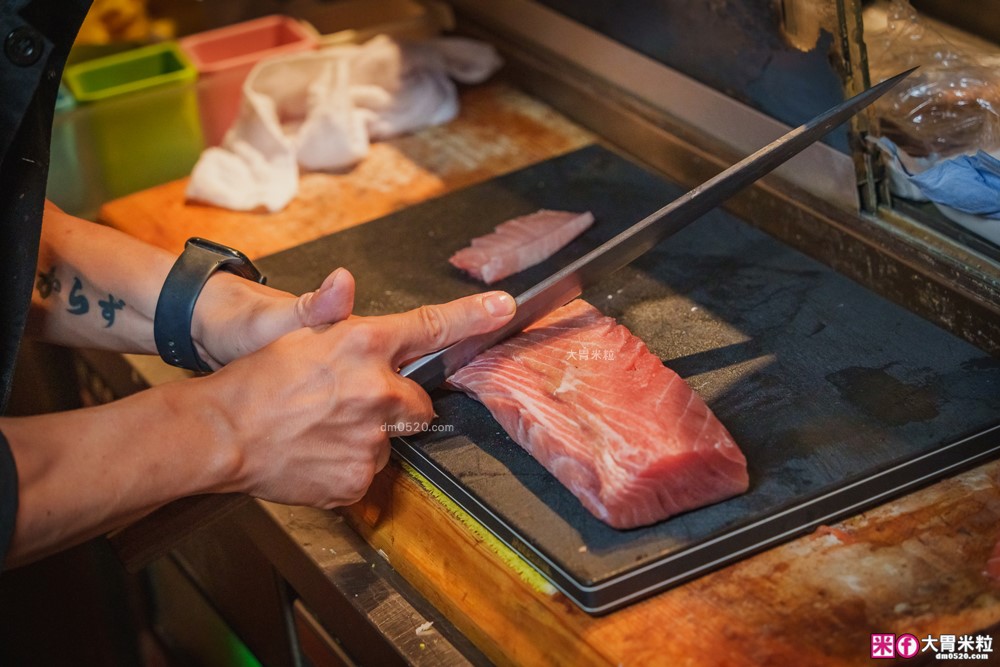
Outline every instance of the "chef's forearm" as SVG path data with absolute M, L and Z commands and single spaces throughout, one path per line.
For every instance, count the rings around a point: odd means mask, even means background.
M 46 207 L 33 294 L 26 333 L 33 338 L 57 344 L 132 353 L 156 353 L 154 338 L 154 317 L 160 290 L 177 256 L 114 229 L 69 216 L 50 204 Z M 343 319 L 349 313 L 353 297 L 353 280 L 348 293 L 330 292 L 325 307 L 309 309 L 309 298 L 302 302 L 289 294 L 220 270 L 209 278 L 197 296 L 190 330 L 200 355 L 221 365 L 258 348 L 296 327 Z
M 27 334 L 45 341 L 74 346 L 142 353 L 156 352 L 153 337 L 153 315 L 160 288 L 174 260 L 171 253 L 144 243 L 118 231 L 72 217 L 51 206 L 46 206 Z
M 55 414 L 22 418 L 0 418 L 0 429 L 9 442 L 18 471 L 19 501 L 14 536 L 6 561 L 10 567 L 27 562 L 124 525 L 177 498 L 198 493 L 237 491 L 242 458 L 227 426 L 228 420 L 198 388 L 202 378 L 164 385 L 103 406 Z

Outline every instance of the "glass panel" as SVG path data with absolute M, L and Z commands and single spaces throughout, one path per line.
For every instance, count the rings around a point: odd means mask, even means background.
M 865 39 L 872 81 L 909 67 L 921 66 L 905 83 L 877 104 L 879 150 L 886 176 L 882 188 L 882 200 L 938 233 L 986 257 L 1000 261 L 1000 69 L 1000 45 L 956 27 L 969 24 L 963 9 L 968 3 L 919 2 L 935 14 L 923 13 L 905 0 L 882 0 L 869 3 L 864 10 Z M 979 17 L 1000 17 L 1000 1 L 976 3 Z M 996 21 L 983 20 L 979 33 L 994 34 Z

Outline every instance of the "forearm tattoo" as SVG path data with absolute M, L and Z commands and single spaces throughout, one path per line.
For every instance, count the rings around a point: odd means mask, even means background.
M 48 272 L 39 272 L 36 287 L 42 299 L 48 298 L 53 292 L 57 293 L 61 291 L 61 284 L 59 280 L 55 275 L 56 267 L 52 267 Z
M 76 315 L 81 315 L 86 314 L 89 310 L 89 301 L 86 296 L 82 293 L 83 284 L 79 277 L 74 277 L 73 286 L 68 298 L 69 307 L 66 312 Z
M 125 304 L 123 300 L 117 299 L 117 301 L 113 295 L 109 294 L 107 300 L 99 300 L 98 304 L 101 308 L 101 313 L 102 317 L 106 322 L 105 328 L 108 328 L 114 324 L 115 316 L 115 311 L 123 309 Z
M 67 305 L 66 312 L 79 316 L 87 315 L 90 311 L 90 300 L 85 292 L 84 284 L 79 276 L 74 276 L 72 286 L 67 297 Z M 36 283 L 36 288 L 42 300 L 48 299 L 55 293 L 60 293 L 62 285 L 56 274 L 56 267 L 52 267 L 47 271 L 39 271 Z M 109 292 L 106 299 L 98 299 L 97 304 L 100 309 L 100 316 L 105 322 L 105 329 L 114 325 L 117 311 L 125 309 L 126 303 Z

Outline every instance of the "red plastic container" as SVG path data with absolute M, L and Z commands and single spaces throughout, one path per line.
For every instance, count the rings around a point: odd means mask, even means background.
M 315 34 L 296 20 L 286 16 L 272 15 L 188 36 L 178 41 L 181 47 L 201 76 L 198 86 L 203 129 L 207 145 L 217 145 L 235 118 L 239 105 L 242 85 L 247 75 L 256 63 L 265 58 L 315 49 L 318 43 Z

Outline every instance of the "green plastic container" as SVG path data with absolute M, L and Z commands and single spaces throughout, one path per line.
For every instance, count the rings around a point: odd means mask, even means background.
M 195 84 L 196 72 L 176 42 L 165 42 L 82 62 L 65 69 L 64 80 L 79 104 L 72 113 L 77 145 L 84 139 L 90 144 L 94 158 L 85 160 L 82 164 L 94 162 L 104 198 L 114 198 L 179 178 L 189 173 L 204 146 Z
M 105 190 L 112 199 L 189 175 L 205 145 L 199 115 L 196 85 L 189 84 L 165 86 L 79 107 L 90 115 L 91 133 L 100 164 Z
M 197 72 L 177 43 L 171 41 L 144 47 L 86 61 L 67 67 L 64 74 L 64 79 L 78 103 L 94 102 L 165 85 L 189 82 L 197 78 Z

